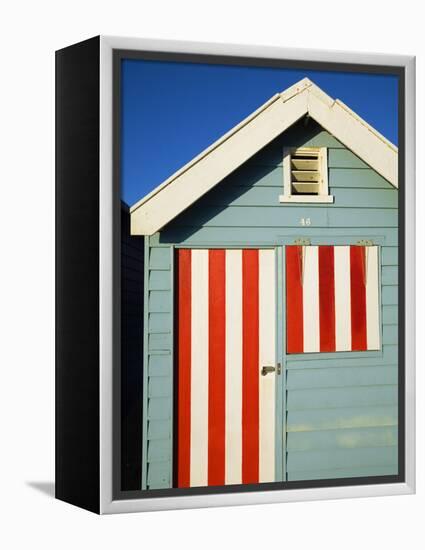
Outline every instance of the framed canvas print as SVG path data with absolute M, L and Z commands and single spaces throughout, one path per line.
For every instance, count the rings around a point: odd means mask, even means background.
M 107 513 L 360 496 L 407 494 L 414 490 L 414 57 L 146 40 L 100 36 L 60 50 L 56 55 L 56 316 L 56 497 L 98 513 Z

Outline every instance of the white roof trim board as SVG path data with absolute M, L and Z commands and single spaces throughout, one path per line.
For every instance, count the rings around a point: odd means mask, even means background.
M 377 131 L 339 100 L 332 99 L 306 77 L 283 92 L 275 95 L 258 109 L 152 191 L 131 207 L 131 234 L 136 235 L 152 235 L 163 227 L 261 149 L 302 117 L 307 114 L 398 189 L 398 149 Z

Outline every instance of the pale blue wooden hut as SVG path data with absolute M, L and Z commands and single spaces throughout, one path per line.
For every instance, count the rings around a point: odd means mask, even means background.
M 142 488 L 152 489 L 283 481 L 390 476 L 398 474 L 398 306 L 398 149 L 339 100 L 334 100 L 306 78 L 270 100 L 130 209 L 132 235 L 144 236 L 144 345 L 143 448 Z

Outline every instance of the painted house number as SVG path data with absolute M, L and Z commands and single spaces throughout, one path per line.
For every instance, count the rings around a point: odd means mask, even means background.
M 300 219 L 300 225 L 305 226 L 310 226 L 311 224 L 311 219 L 309 218 L 304 218 L 304 217 Z

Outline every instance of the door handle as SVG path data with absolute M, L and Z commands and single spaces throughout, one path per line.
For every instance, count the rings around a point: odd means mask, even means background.
M 261 376 L 265 376 L 271 372 L 275 372 L 278 374 L 280 374 L 282 369 L 280 363 L 279 364 L 278 362 L 277 367 L 273 367 L 273 365 L 266 365 L 263 367 L 261 367 Z
M 276 371 L 279 376 L 281 373 L 281 367 L 280 363 L 277 363 L 277 368 L 274 366 L 269 365 L 267 366 L 263 366 L 261 370 L 261 374 L 262 376 L 266 376 L 269 373 L 275 372 Z

